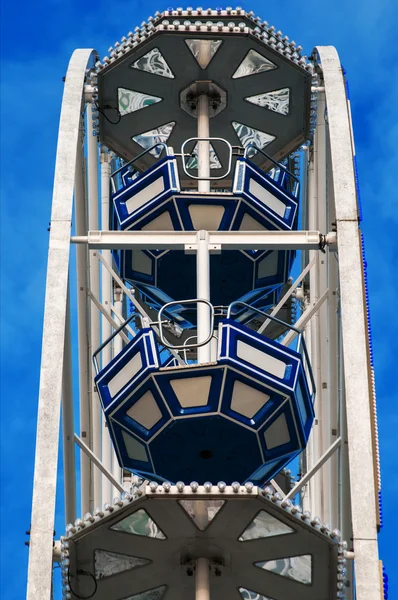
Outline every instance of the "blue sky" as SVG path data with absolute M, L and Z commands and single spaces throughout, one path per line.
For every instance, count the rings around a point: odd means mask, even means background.
M 1 244 L 2 252 L 1 283 L 1 549 L 2 577 L 0 588 L 2 599 L 17 600 L 24 597 L 28 552 L 24 545 L 30 517 L 42 322 L 52 184 L 63 78 L 71 52 L 78 47 L 94 47 L 104 57 L 109 46 L 157 10 L 167 7 L 152 0 L 97 2 L 49 0 L 33 3 L 24 0 L 20 3 L 2 2 L 1 135 Z M 243 4 L 302 45 L 308 55 L 315 45 L 333 44 L 337 47 L 349 80 L 363 210 L 376 371 L 382 476 L 384 527 L 380 536 L 380 554 L 386 565 L 390 580 L 390 600 L 398 597 L 398 583 L 394 573 L 396 550 L 394 512 L 398 483 L 395 446 L 398 427 L 398 396 L 395 384 L 396 368 L 394 346 L 398 338 L 398 325 L 394 300 L 398 260 L 398 204 L 396 178 L 398 123 L 396 116 L 398 81 L 395 40 L 398 22 L 395 0 L 324 0 L 317 3 L 277 2 L 271 4 L 254 0 Z M 61 506 L 57 507 L 56 526 L 59 535 L 62 531 Z

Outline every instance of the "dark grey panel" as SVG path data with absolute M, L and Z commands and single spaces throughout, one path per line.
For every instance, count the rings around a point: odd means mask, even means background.
M 245 33 L 224 34 L 210 34 L 175 31 L 160 31 L 104 69 L 98 74 L 99 107 L 113 122 L 117 113 L 105 106 L 117 107 L 117 89 L 121 87 L 161 97 L 164 101 L 122 117 L 118 124 L 112 124 L 100 113 L 100 137 L 103 142 L 125 159 L 130 159 L 142 151 L 142 147 L 132 141 L 132 137 L 174 120 L 176 125 L 167 143 L 178 153 L 184 140 L 197 135 L 197 120 L 185 112 L 180 106 L 180 92 L 194 81 L 207 80 L 213 81 L 227 92 L 228 107 L 210 121 L 210 136 L 226 138 L 232 145 L 242 145 L 232 126 L 232 122 L 236 121 L 253 128 L 273 135 L 277 138 L 266 147 L 266 151 L 277 159 L 281 159 L 299 146 L 309 135 L 309 121 L 311 76 L 307 71 L 264 44 L 253 35 Z M 247 102 L 243 98 L 286 87 L 290 89 L 290 110 L 288 115 L 283 115 Z M 163 77 L 131 68 L 131 64 L 154 48 L 159 48 L 174 74 L 174 79 Z M 233 80 L 232 76 L 251 48 L 273 62 L 278 68 L 268 71 Z M 219 39 L 223 42 L 206 69 L 201 68 L 184 41 L 190 39 Z M 226 157 L 223 151 L 219 158 L 224 165 Z M 148 166 L 154 162 L 150 156 L 144 166 Z
M 165 585 L 167 590 L 164 600 L 194 599 L 194 577 L 190 577 L 185 566 L 188 562 L 193 565 L 197 557 L 208 558 L 212 564 L 220 563 L 221 573 L 218 577 L 211 571 L 210 583 L 212 600 L 239 599 L 238 588 L 243 587 L 276 600 L 333 600 L 337 595 L 337 566 L 343 551 L 337 540 L 319 531 L 319 525 L 312 527 L 308 520 L 291 514 L 289 506 L 283 509 L 279 496 L 265 495 L 255 487 L 250 494 L 243 485 L 236 493 L 229 487 L 221 494 L 215 485 L 212 492 L 205 492 L 201 486 L 194 495 L 188 485 L 180 492 L 173 486 L 168 493 L 161 486 L 153 493 L 147 488 L 143 496 L 123 502 L 123 506 L 105 514 L 69 538 L 70 565 L 69 578 L 76 593 L 71 595 L 73 599 L 90 594 L 93 590 L 94 580 L 81 572 L 94 574 L 94 552 L 99 549 L 149 559 L 150 564 L 97 579 L 97 590 L 95 596 L 96 600 L 120 600 L 146 590 Z M 288 577 L 254 566 L 258 561 L 285 559 L 311 555 L 311 581 L 309 585 Z M 140 509 L 145 510 L 166 535 L 166 540 L 157 539 L 115 531 L 110 527 Z M 204 531 L 198 530 L 179 502 L 183 500 L 224 500 L 224 504 Z M 264 537 L 239 541 L 240 537 L 260 511 L 265 511 L 270 517 L 289 527 L 290 532 L 285 534 L 267 533 Z M 300 578 L 300 563 L 292 563 L 287 570 Z

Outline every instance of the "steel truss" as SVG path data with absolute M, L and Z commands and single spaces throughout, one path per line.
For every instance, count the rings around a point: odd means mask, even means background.
M 362 600 L 381 600 L 381 590 L 377 543 L 378 522 L 376 433 L 372 425 L 373 400 L 370 373 L 361 246 L 353 158 L 352 130 L 343 74 L 336 50 L 332 47 L 319 47 L 315 49 L 321 81 L 318 90 L 318 118 L 314 141 L 307 154 L 308 202 L 306 230 L 295 232 L 246 232 L 238 237 L 231 233 L 207 232 L 205 253 L 252 246 L 256 238 L 256 248 L 296 248 L 304 251 L 303 272 L 290 291 L 296 293 L 300 281 L 310 293 L 297 327 L 305 330 L 318 391 L 316 406 L 317 421 L 302 466 L 302 477 L 287 498 L 301 491 L 304 507 L 340 528 L 354 553 L 355 577 L 350 573 L 351 586 L 346 595 Z M 185 233 L 110 232 L 108 219 L 110 166 L 109 154 L 102 152 L 99 160 L 96 142 L 91 130 L 90 89 L 85 87 L 86 68 L 95 50 L 75 50 L 67 72 L 60 122 L 55 173 L 48 260 L 40 384 L 27 596 L 28 600 L 50 600 L 52 584 L 53 540 L 61 398 L 64 453 L 65 518 L 70 522 L 76 518 L 76 472 L 74 458 L 74 441 L 81 447 L 81 515 L 124 488 L 120 470 L 114 458 L 93 382 L 91 355 L 102 339 L 106 339 L 122 318 L 122 295 L 128 292 L 111 268 L 109 248 L 179 248 L 200 254 L 202 234 Z M 71 243 L 76 244 L 78 305 L 80 436 L 74 432 L 68 279 Z M 102 230 L 98 231 L 98 161 L 101 167 Z M 85 103 L 88 110 L 87 155 L 84 159 L 84 122 L 82 115 Z M 75 203 L 75 235 L 71 237 L 73 195 Z M 287 294 L 270 315 L 276 315 Z M 120 348 L 121 338 L 117 336 L 115 352 Z M 333 251 L 336 238 L 334 227 L 337 231 L 337 254 Z

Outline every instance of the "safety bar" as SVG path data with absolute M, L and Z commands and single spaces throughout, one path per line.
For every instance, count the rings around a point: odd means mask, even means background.
M 169 302 L 162 306 L 158 313 L 159 334 L 159 338 L 162 344 L 167 348 L 177 350 L 182 350 L 186 349 L 186 345 L 171 345 L 164 339 L 163 334 L 163 322 L 162 317 L 163 311 L 173 305 L 192 304 L 204 303 L 209 307 L 211 314 L 210 333 L 206 340 L 202 342 L 190 345 L 191 348 L 196 348 L 201 347 L 209 343 L 213 336 L 214 324 L 214 309 L 212 304 L 208 300 L 196 298 L 197 299 L 183 300 Z
M 281 169 L 287 174 L 290 176 L 299 184 L 300 182 L 298 178 L 282 164 L 276 161 L 269 155 L 260 148 L 253 143 L 251 143 L 246 146 L 244 154 L 244 158 L 251 158 L 249 157 L 248 156 L 248 151 L 251 147 L 252 148 L 261 153 L 277 167 Z
M 200 180 L 218 180 L 223 179 L 228 176 L 231 170 L 232 164 L 232 147 L 230 143 L 226 140 L 222 138 L 216 137 L 193 137 L 188 139 L 182 144 L 181 149 L 181 155 L 184 173 L 189 177 L 193 179 Z M 205 177 L 195 176 L 189 173 L 188 174 L 185 158 L 186 156 L 193 157 L 193 152 L 185 154 L 185 145 L 192 141 L 198 141 L 196 142 L 206 141 L 218 141 L 226 144 L 229 150 L 229 154 L 228 167 L 226 173 L 220 176 L 209 176 L 211 175 Z
M 118 334 L 124 329 L 133 318 L 138 316 L 141 320 L 141 327 L 143 327 L 143 316 L 137 312 L 133 312 L 128 319 L 107 338 L 97 349 L 94 353 L 92 358 L 97 376 L 99 371 L 97 356 L 104 348 L 107 344 L 111 342 L 114 338 Z
M 249 309 L 258 313 L 259 314 L 263 315 L 267 318 L 276 322 L 295 332 L 300 336 L 302 335 L 302 331 L 287 323 L 281 320 L 276 317 L 272 316 L 268 313 L 249 304 L 245 302 L 237 300 L 231 303 L 228 307 L 227 318 L 231 318 L 231 310 L 233 306 L 239 305 L 244 306 Z
M 129 166 L 137 161 L 148 153 L 149 153 L 154 149 L 160 146 L 162 147 L 162 151 L 160 152 L 159 159 L 163 151 L 164 148 L 167 156 L 169 155 L 168 148 L 167 144 L 164 142 L 160 142 L 148 148 L 142 152 L 137 156 L 122 166 L 113 173 L 111 175 L 112 189 L 114 193 L 116 191 L 113 178 L 121 171 L 125 169 Z
M 311 397 L 314 402 L 316 390 L 316 386 L 314 377 L 307 348 L 303 335 L 298 336 L 297 352 L 304 355 L 307 371 L 310 377 L 312 389 Z M 303 352 L 300 351 L 302 347 Z
M 191 348 L 191 345 L 188 345 L 188 342 L 193 339 L 197 339 L 197 335 L 191 335 L 193 336 L 189 336 L 184 342 L 184 348 L 183 352 L 184 358 L 185 363 L 187 363 L 187 350 Z

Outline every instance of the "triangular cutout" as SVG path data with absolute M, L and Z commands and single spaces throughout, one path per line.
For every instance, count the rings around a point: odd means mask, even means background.
M 112 530 L 123 532 L 130 534 L 144 536 L 159 539 L 166 539 L 166 537 L 158 526 L 144 509 L 140 509 L 126 517 L 111 527 Z
M 246 147 L 250 144 L 254 144 L 261 149 L 271 143 L 275 138 L 275 136 L 250 127 L 244 124 L 234 121 L 233 120 L 232 124 L 243 146 Z
M 97 549 L 94 553 L 95 571 L 95 578 L 100 579 L 108 577 L 125 571 L 143 566 L 150 563 L 150 560 L 142 558 L 130 556 L 124 554 Z
M 118 106 L 121 117 L 123 116 L 140 110 L 162 101 L 162 98 L 124 88 L 118 88 Z
M 130 67 L 136 69 L 143 71 L 156 75 L 169 78 L 175 78 L 170 68 L 165 59 L 158 48 L 155 48 L 150 51 L 134 62 Z
M 289 111 L 290 93 L 289 88 L 281 88 L 281 89 L 259 94 L 245 98 L 245 100 L 251 103 L 283 115 L 288 115 Z
M 220 40 L 191 39 L 185 41 L 191 52 L 201 67 L 201 68 L 205 69 L 208 65 L 218 50 L 222 43 L 223 42 Z
M 122 600 L 161 600 L 163 597 L 166 590 L 166 586 L 161 586 L 159 587 L 150 589 L 139 593 Z
M 289 578 L 306 585 L 311 585 L 312 579 L 312 559 L 311 555 L 301 555 L 287 558 L 283 558 L 254 563 L 256 566 L 281 576 Z
M 239 591 L 239 592 L 242 598 L 242 600 L 273 600 L 275 599 L 269 597 L 245 588 L 241 587 L 240 586 Z
M 294 533 L 294 530 L 264 510 L 261 510 L 245 530 L 239 538 L 239 541 L 245 541 L 270 537 Z
M 235 78 L 240 78 L 245 77 L 251 75 L 269 71 L 278 67 L 269 60 L 256 51 L 254 50 L 250 50 L 235 72 L 232 77 Z
M 213 500 L 183 500 L 179 501 L 180 504 L 185 511 L 194 522 L 197 527 L 203 532 L 209 524 L 215 517 L 225 503 L 224 500 Z
M 170 136 L 175 125 L 175 122 L 169 122 L 152 130 L 142 133 L 132 137 L 132 139 L 144 149 L 149 149 L 157 143 L 165 143 Z M 159 157 L 162 151 L 162 147 L 156 147 L 151 150 L 150 153 L 157 158 Z
M 210 146 L 209 150 L 210 154 L 210 170 L 217 169 L 221 169 L 222 166 L 217 154 L 214 149 L 211 143 L 208 145 Z M 186 165 L 187 169 L 198 169 L 198 144 L 197 142 L 191 154 L 191 156 L 188 160 Z

